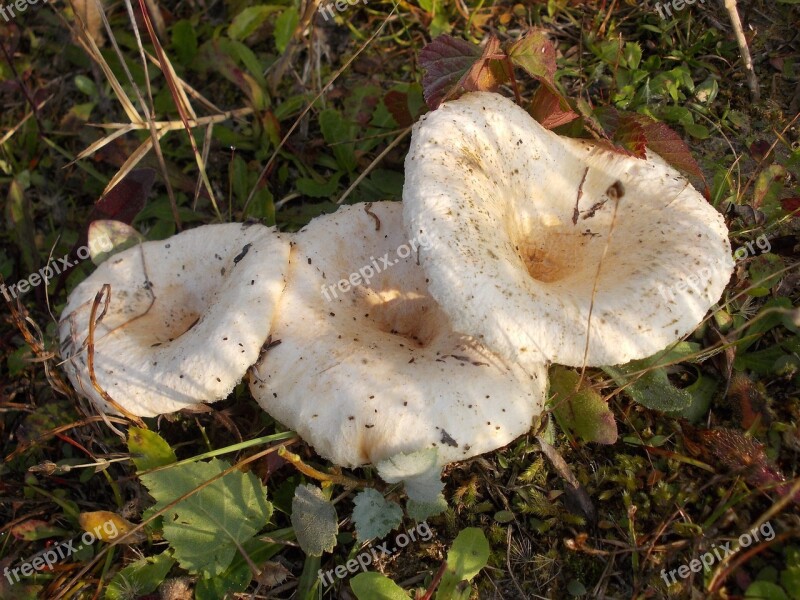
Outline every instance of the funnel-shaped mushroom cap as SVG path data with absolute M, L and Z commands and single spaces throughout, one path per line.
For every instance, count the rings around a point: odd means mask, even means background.
M 409 240 L 402 227 L 402 211 L 400 203 L 384 202 L 343 207 L 334 214 L 317 218 L 296 235 L 290 259 L 287 288 L 281 298 L 272 333 L 273 345 L 250 373 L 250 388 L 257 401 L 271 415 L 300 434 L 322 456 L 341 466 L 355 466 L 382 460 L 400 453 L 437 448 L 439 464 L 460 460 L 501 447 L 529 430 L 533 416 L 541 412 L 547 384 L 544 365 L 525 371 L 487 351 L 473 339 L 455 332 L 444 314 L 427 292 L 424 272 L 417 264 L 416 240 Z
M 123 409 L 142 417 L 172 412 L 200 402 L 212 402 L 226 397 L 256 359 L 268 336 L 274 309 L 284 285 L 290 245 L 285 237 L 262 225 L 234 223 L 202 226 L 161 241 L 146 242 L 111 257 L 72 291 L 58 327 L 65 369 L 75 389 L 105 411 L 115 412 L 94 388 L 90 379 L 86 343 L 94 297 L 105 284 L 110 284 L 109 308 L 94 330 L 94 369 L 97 382 Z M 103 314 L 104 299 L 95 316 Z
M 513 102 L 494 93 L 473 93 L 443 105 L 416 123 L 405 165 L 404 218 L 410 235 L 426 235 L 432 244 L 419 258 L 430 280 L 429 289 L 458 330 L 474 336 L 502 356 L 526 364 L 549 360 L 566 365 L 583 366 L 588 322 L 591 327 L 586 365 L 612 365 L 651 355 L 693 330 L 722 293 L 734 267 L 723 217 L 676 171 L 649 150 L 647 160 L 619 155 L 592 143 L 561 137 L 545 129 Z

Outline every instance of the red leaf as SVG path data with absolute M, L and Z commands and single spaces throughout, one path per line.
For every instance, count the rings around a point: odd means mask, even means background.
M 50 528 L 48 523 L 42 520 L 36 519 L 29 519 L 29 520 L 19 523 L 11 528 L 10 532 L 17 540 L 34 541 L 40 539 L 39 531 L 45 531 Z M 40 536 L 43 537 L 52 537 L 50 536 Z
M 96 220 L 109 219 L 131 224 L 136 215 L 144 208 L 146 200 L 155 179 L 155 170 L 148 168 L 139 168 L 131 171 L 113 188 L 104 196 L 99 199 L 91 211 L 77 241 L 70 251 L 69 256 L 76 265 L 80 262 L 77 253 L 79 249 L 88 244 L 88 229 L 91 223 Z M 68 275 L 75 266 L 65 268 L 61 273 L 57 285 L 57 292 L 62 287 Z
M 647 140 L 645 131 L 638 119 L 634 116 L 623 114 L 619 120 L 619 125 L 613 136 L 613 141 L 627 150 L 635 156 L 639 158 L 645 158 L 645 147 Z
M 413 119 L 408 106 L 408 94 L 395 90 L 393 90 L 386 93 L 384 97 L 384 103 L 388 110 L 392 115 L 400 127 L 407 127 L 413 124 Z
M 791 197 L 780 200 L 781 205 L 784 211 L 788 212 L 792 212 L 800 210 L 800 197 Z
M 760 161 L 764 159 L 769 151 L 771 146 L 770 146 L 769 142 L 762 140 L 757 140 L 751 144 L 749 148 L 751 155 L 756 161 Z
M 452 89 L 462 80 L 482 55 L 480 48 L 464 40 L 441 34 L 419 52 L 419 63 L 426 71 L 423 80 L 423 92 L 424 98 L 429 108 L 435 109 Z
M 791 488 L 780 469 L 773 463 L 768 458 L 761 443 L 734 430 L 725 428 L 714 429 L 697 431 L 698 439 L 704 444 L 704 449 L 709 451 L 722 463 L 728 468 L 734 471 L 742 470 L 746 480 L 750 485 L 759 488 L 768 487 L 770 493 L 787 494 Z M 800 492 L 793 499 L 795 503 L 800 503 Z
M 148 168 L 139 168 L 131 171 L 113 188 L 104 196 L 97 201 L 90 215 L 89 222 L 100 219 L 111 219 L 130 224 L 135 216 L 141 211 L 145 204 L 146 198 L 153 184 L 155 176 L 155 170 Z
M 490 36 L 483 49 L 480 59 L 476 61 L 464 76 L 460 82 L 466 91 L 495 91 L 508 77 L 502 62 L 496 58 L 502 55 L 500 49 L 500 42 L 496 37 Z
M 549 88 L 545 85 L 540 85 L 534 94 L 529 109 L 529 113 L 544 127 L 548 129 L 552 129 L 571 122 L 580 116 L 572 110 L 564 98 L 556 94 Z
M 676 132 L 663 123 L 657 122 L 642 115 L 638 115 L 638 120 L 644 131 L 647 147 L 660 155 L 668 164 L 700 181 L 706 189 L 707 195 L 709 195 L 706 180 L 698 164 L 693 157 L 685 143 Z

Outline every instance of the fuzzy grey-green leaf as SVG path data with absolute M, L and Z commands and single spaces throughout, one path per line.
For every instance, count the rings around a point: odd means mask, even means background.
M 324 495 L 321 489 L 315 486 L 305 484 L 297 487 L 292 502 L 292 508 L 291 521 L 296 533 L 297 541 L 306 554 L 314 556 L 321 556 L 323 552 L 331 552 L 336 544 L 336 537 L 338 530 L 338 522 L 335 507 Z

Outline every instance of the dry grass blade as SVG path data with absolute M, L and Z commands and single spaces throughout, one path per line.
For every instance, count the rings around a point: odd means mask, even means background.
M 395 5 L 392 10 L 382 22 L 380 26 L 370 37 L 367 41 L 363 43 L 353 55 L 335 72 L 331 78 L 308 105 L 304 109 L 284 136 L 279 143 L 265 165 L 260 172 L 255 184 L 251 190 L 244 205 L 244 210 L 246 211 L 258 188 L 258 184 L 265 176 L 278 154 L 295 130 L 300 124 L 304 118 L 316 103 L 333 84 L 338 78 L 355 60 L 381 33 L 391 18 L 397 10 L 397 5 Z
M 608 251 L 615 228 L 620 199 L 622 195 L 618 189 L 617 184 L 621 189 L 622 183 L 616 182 L 608 188 L 606 193 L 614 202 L 614 207 L 608 237 L 602 253 L 598 262 L 597 269 L 593 283 L 591 298 L 587 319 L 587 329 L 583 360 L 578 387 L 582 385 L 585 375 L 590 344 L 591 324 L 593 314 L 595 299 L 604 261 Z
M 63 380 L 57 370 L 52 369 L 50 361 L 56 356 L 45 347 L 43 334 L 37 325 L 28 315 L 18 298 L 17 304 L 6 298 L 6 304 L 10 311 L 12 321 L 36 357 L 37 361 L 44 365 L 46 376 L 51 387 L 57 392 L 67 396 L 71 394 L 69 386 Z M 5 290 L 5 280 L 0 273 L 0 287 Z M 36 330 L 36 336 L 31 331 L 29 326 Z
M 36 438 L 26 442 L 22 442 L 9 454 L 4 458 L 4 462 L 9 462 L 18 456 L 23 454 L 32 447 L 38 446 L 49 440 L 54 436 L 66 431 L 99 422 L 111 422 L 124 425 L 129 422 L 122 418 L 109 415 L 96 415 L 87 417 L 79 421 L 56 427 L 41 434 Z
M 214 482 L 235 471 L 239 470 L 244 466 L 276 451 L 281 447 L 299 440 L 299 438 L 291 439 L 291 438 L 243 459 L 189 491 L 152 514 L 146 519 L 131 529 L 128 534 L 134 534 L 142 531 L 146 526 L 181 502 L 195 494 Z M 117 542 L 113 541 L 101 550 L 68 582 L 63 590 L 54 596 L 52 600 L 59 600 L 68 594 L 72 586 L 78 583 L 83 576 L 99 562 Z
M 125 92 L 94 40 L 86 31 L 78 29 L 78 41 L 88 56 L 100 67 L 119 102 L 131 123 L 143 123 L 144 121 Z
M 90 380 L 94 388 L 108 404 L 112 406 L 119 412 L 142 429 L 147 429 L 146 425 L 142 419 L 128 411 L 111 398 L 111 396 L 101 387 L 97 381 L 94 368 L 94 336 L 96 324 L 101 321 L 107 310 L 110 300 L 111 286 L 105 283 L 95 297 L 92 307 L 89 322 L 89 329 L 87 343 L 88 368 Z M 97 310 L 103 298 L 105 296 L 103 311 L 99 316 L 96 316 Z
M 118 127 L 116 131 L 96 141 L 91 144 L 77 155 L 74 160 L 69 162 L 66 166 L 71 166 L 76 162 L 90 156 L 101 149 L 114 140 L 130 132 L 141 128 L 143 125 L 133 124 L 110 124 L 102 126 L 107 128 Z
M 412 127 L 410 126 L 404 130 L 370 163 L 347 189 L 337 201 L 337 204 L 342 204 L 349 195 L 372 170 L 379 164 L 381 160 L 407 136 L 412 131 Z
M 174 70 L 159 41 L 143 0 L 139 0 L 140 10 L 147 30 L 155 49 L 164 77 L 184 126 L 202 179 L 216 215 L 221 221 L 222 218 L 213 189 L 208 178 L 204 162 L 189 124 L 189 118 L 196 118 L 196 117 L 187 97 L 181 88 L 176 83 Z M 126 5 L 131 13 L 130 0 L 126 0 Z M 137 41 L 144 57 L 144 52 L 137 35 Z
M 153 142 L 152 138 L 148 138 L 130 155 L 109 182 L 103 192 L 103 195 L 107 194 L 114 187 L 136 167 L 136 166 L 153 146 Z M 160 140 L 168 131 L 159 131 L 157 134 L 157 140 Z
M 147 123 L 134 124 L 112 123 L 104 124 L 89 124 L 100 128 L 117 130 L 98 140 L 97 140 L 77 155 L 75 159 L 67 164 L 70 165 L 93 154 L 118 137 L 137 130 L 148 128 Z M 203 127 L 252 114 L 253 108 L 248 107 L 222 112 L 220 114 L 201 117 L 189 120 L 189 126 L 194 127 Z M 160 137 L 170 131 L 185 129 L 182 121 L 155 121 L 154 123 Z

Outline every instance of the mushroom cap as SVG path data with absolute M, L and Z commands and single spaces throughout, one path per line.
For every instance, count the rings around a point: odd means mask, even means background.
M 348 467 L 377 462 L 404 452 L 437 448 L 439 464 L 460 460 L 501 447 L 529 430 L 534 416 L 542 410 L 548 380 L 544 364 L 525 370 L 492 354 L 470 337 L 454 332 L 447 317 L 427 292 L 425 275 L 402 225 L 402 209 L 399 203 L 379 202 L 341 207 L 336 213 L 316 218 L 295 236 L 289 267 L 288 283 L 278 307 L 272 335 L 275 344 L 265 353 L 250 374 L 250 391 L 265 411 L 300 434 L 322 456 L 339 465 Z M 353 289 L 334 287 L 342 280 L 352 280 Z
M 116 412 L 94 388 L 89 377 L 87 341 L 93 301 L 104 284 L 110 284 L 110 299 L 107 312 L 94 328 L 94 369 L 97 382 L 118 405 L 138 416 L 151 416 L 172 412 L 200 402 L 211 402 L 225 398 L 257 359 L 269 332 L 274 310 L 284 286 L 289 250 L 287 238 L 262 225 L 233 223 L 201 226 L 164 240 L 145 242 L 110 257 L 72 291 L 58 326 L 64 368 L 76 390 L 105 411 Z M 103 313 L 105 298 L 97 308 L 96 317 Z
M 455 329 L 470 334 L 499 354 L 524 365 L 548 360 L 565 365 L 613 365 L 652 355 L 693 330 L 722 293 L 734 267 L 723 217 L 675 170 L 648 149 L 646 160 L 622 155 L 585 141 L 561 137 L 545 129 L 512 101 L 494 93 L 469 93 L 422 117 L 414 127 L 410 150 L 405 161 L 404 218 L 409 234 L 427 236 L 431 246 L 419 256 L 428 277 L 430 292 L 451 319 Z M 591 328 L 586 361 L 584 357 L 588 322 Z

